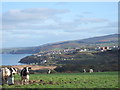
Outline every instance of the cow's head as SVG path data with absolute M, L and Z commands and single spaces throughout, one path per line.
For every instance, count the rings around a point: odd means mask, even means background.
M 31 68 L 32 67 L 28 67 L 29 71 Z
M 30 71 L 31 67 L 24 67 L 26 75 L 27 74 L 29 74 L 29 69 Z

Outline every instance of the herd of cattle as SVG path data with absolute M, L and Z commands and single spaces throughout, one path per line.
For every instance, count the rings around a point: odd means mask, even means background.
M 16 74 L 20 74 L 21 78 L 21 82 L 22 86 L 24 84 L 29 84 L 29 77 L 30 71 L 28 71 L 32 68 L 30 67 L 24 67 L 24 68 L 20 70 L 16 68 L 10 67 L 3 67 L 5 68 L 0 68 L 0 85 L 8 84 L 9 85 L 14 85 L 15 84 L 14 75 Z M 49 68 L 47 73 L 50 74 L 51 72 L 51 71 Z M 92 73 L 93 71 L 93 69 L 90 69 L 89 72 Z M 86 71 L 84 68 L 83 70 L 84 74 Z
M 14 85 L 15 81 L 14 83 L 15 79 L 14 81 L 14 75 L 19 73 L 21 77 L 21 84 L 27 84 L 29 80 L 29 69 L 31 69 L 31 67 L 24 67 L 24 68 L 20 70 L 16 68 L 10 67 L 4 67 L 6 68 L 1 68 L 0 71 L 0 85 L 6 84 L 10 85 Z

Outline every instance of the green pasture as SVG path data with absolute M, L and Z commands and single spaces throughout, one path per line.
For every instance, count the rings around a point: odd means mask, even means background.
M 47 74 L 30 74 L 30 80 L 32 83 L 33 84 L 25 85 L 10 85 L 10 86 L 5 84 L 4 86 L 3 84 L 3 88 L 119 88 L 118 83 L 118 72 L 95 72 L 93 73 L 63 73 Z M 17 75 L 15 77 L 15 82 L 18 81 L 20 81 L 20 77 L 21 76 Z

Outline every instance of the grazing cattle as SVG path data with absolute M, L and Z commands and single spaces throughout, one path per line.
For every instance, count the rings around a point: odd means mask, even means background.
M 22 85 L 25 84 L 29 84 L 29 69 L 31 69 L 31 67 L 24 67 L 21 71 L 20 73 Z
M 89 72 L 92 73 L 93 71 L 93 69 L 90 69 Z
M 86 71 L 86 69 L 83 69 L 84 74 Z
M 1 74 L 0 78 L 2 81 L 0 83 L 1 85 L 6 84 L 13 85 L 14 83 L 14 76 L 17 72 L 17 69 L 11 67 L 7 68 L 9 67 L 4 67 L 6 68 L 1 68 L 0 73 Z

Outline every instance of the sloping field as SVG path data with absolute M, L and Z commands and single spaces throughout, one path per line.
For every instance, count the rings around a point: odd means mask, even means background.
M 30 80 L 28 85 L 21 85 L 20 78 L 20 76 L 18 75 L 15 76 L 15 85 L 10 85 L 12 86 L 7 85 L 3 85 L 3 88 L 119 88 L 118 83 L 118 72 L 95 72 L 93 73 L 64 73 L 48 74 L 31 74 L 30 76 Z

